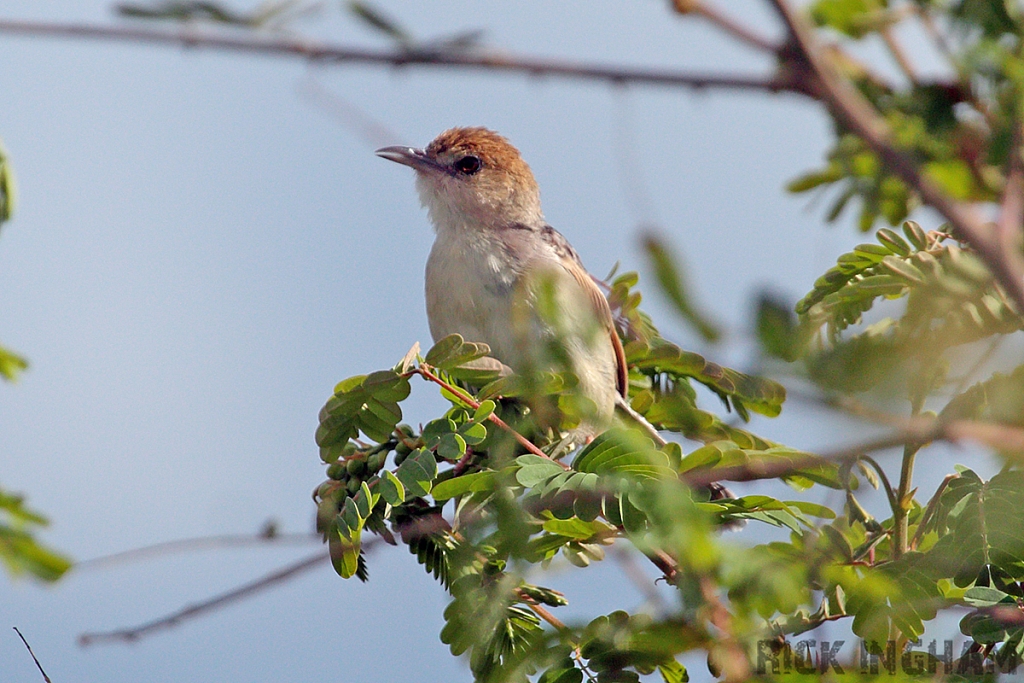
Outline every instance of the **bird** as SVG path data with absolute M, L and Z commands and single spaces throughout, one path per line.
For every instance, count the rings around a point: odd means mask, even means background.
M 609 303 L 567 239 L 547 223 L 541 208 L 539 187 L 531 170 L 517 149 L 502 135 L 483 127 L 458 127 L 444 131 L 422 149 L 394 145 L 376 150 L 376 155 L 416 170 L 416 188 L 436 235 L 426 265 L 425 288 L 428 323 L 434 342 L 456 332 L 468 341 L 487 343 L 491 356 L 518 374 L 542 370 L 571 371 L 578 381 L 574 392 L 581 420 L 570 433 L 579 440 L 589 440 L 611 425 L 615 408 L 627 398 L 627 364 Z

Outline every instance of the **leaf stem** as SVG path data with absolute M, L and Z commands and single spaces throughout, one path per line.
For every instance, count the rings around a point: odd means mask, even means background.
M 909 545 L 910 550 L 915 549 L 926 531 L 929 524 L 937 511 L 942 494 L 952 480 L 959 478 L 959 474 L 954 473 L 946 476 L 940 484 L 930 500 L 921 519 L 914 536 Z
M 897 513 L 898 503 L 898 498 L 895 491 L 891 485 L 884 470 L 875 459 L 869 456 L 865 456 L 860 459 L 871 465 L 878 474 L 888 498 L 894 517 Z
M 463 391 L 433 373 L 426 364 L 422 363 L 417 368 L 409 371 L 437 384 L 453 395 L 466 405 L 475 410 L 480 407 L 480 403 Z M 568 471 L 569 466 L 552 458 L 495 414 L 491 413 L 487 419 L 494 424 L 511 435 L 521 445 L 530 453 L 555 462 Z
M 894 510 L 893 527 L 893 541 L 892 556 L 894 560 L 899 558 L 908 551 L 908 518 L 910 506 L 911 490 L 914 462 L 917 453 L 922 445 L 918 443 L 909 443 L 904 446 L 899 486 L 897 493 L 897 505 Z

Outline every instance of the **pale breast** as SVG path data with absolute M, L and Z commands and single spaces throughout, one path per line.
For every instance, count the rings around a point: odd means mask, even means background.
M 513 299 L 517 288 L 517 266 L 497 243 L 491 240 L 453 235 L 439 234 L 432 248 L 426 267 L 426 297 L 428 321 L 434 341 L 456 332 L 469 341 L 484 342 L 490 346 L 492 356 L 513 367 L 520 364 L 521 356 L 512 339 L 509 327 L 512 316 Z
M 492 356 L 518 372 L 528 368 L 572 371 L 577 375 L 581 394 L 596 403 L 595 428 L 609 423 L 617 391 L 617 361 L 606 324 L 590 300 L 590 294 L 565 267 L 564 258 L 534 233 L 516 231 L 499 242 L 476 233 L 439 233 L 427 262 L 426 281 L 428 322 L 435 341 L 457 332 L 467 340 L 488 343 Z

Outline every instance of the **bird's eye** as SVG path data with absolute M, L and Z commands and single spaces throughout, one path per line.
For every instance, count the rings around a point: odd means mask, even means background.
M 457 160 L 454 164 L 454 168 L 461 173 L 468 175 L 472 175 L 479 171 L 482 165 L 481 161 L 477 156 L 467 155 Z

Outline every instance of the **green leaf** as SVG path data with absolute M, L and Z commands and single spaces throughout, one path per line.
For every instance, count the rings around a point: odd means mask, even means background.
M 943 576 L 954 579 L 956 585 L 963 587 L 975 581 L 987 566 L 996 566 L 1015 581 L 1024 580 L 1024 530 L 1019 523 L 1020 510 L 1024 509 L 1024 471 L 1003 471 L 986 482 L 962 472 L 960 478 L 951 482 L 941 499 L 943 516 L 939 539 L 926 555 Z
M 588 472 L 600 475 L 619 474 L 642 478 L 655 478 L 674 477 L 675 473 L 669 466 L 669 459 L 665 454 L 656 448 L 650 439 L 633 430 L 618 428 L 613 428 L 599 435 L 578 454 L 573 463 L 573 468 L 579 472 Z
M 25 359 L 0 346 L 0 377 L 8 381 L 15 381 L 20 373 L 28 367 L 28 363 Z
M 483 424 L 475 423 L 467 423 L 460 426 L 458 432 L 466 444 L 471 445 L 475 445 L 479 444 L 485 440 L 487 435 L 487 429 Z
M 320 412 L 320 423 L 316 435 L 317 444 L 322 448 L 345 442 L 362 432 L 375 441 L 382 442 L 388 440 L 402 417 L 402 411 L 398 404 L 408 397 L 411 389 L 408 379 L 393 370 L 385 370 L 366 375 L 351 377 L 338 384 L 334 394 Z
M 910 285 L 923 285 L 926 281 L 926 276 L 921 270 L 906 260 L 889 255 L 882 260 L 881 266 L 894 275 L 900 278 Z
M 599 534 L 607 534 L 611 528 L 606 523 L 596 520 L 588 522 L 575 518 L 565 520 L 551 519 L 544 522 L 543 526 L 544 530 L 550 533 L 582 541 L 586 541 Z
M 519 484 L 527 488 L 532 488 L 546 481 L 555 476 L 564 473 L 565 469 L 555 461 L 535 455 L 529 454 L 518 457 L 515 462 L 520 467 L 516 472 L 516 479 Z
M 785 501 L 785 505 L 796 509 L 805 514 L 824 519 L 836 519 L 836 514 L 832 509 L 826 506 L 806 501 Z
M 692 378 L 710 388 L 738 412 L 741 416 L 745 416 L 747 410 L 771 417 L 778 416 L 785 398 L 785 388 L 772 380 L 750 376 L 706 360 L 698 354 L 686 351 L 664 339 L 658 338 L 646 343 L 631 343 L 626 345 L 627 362 L 638 371 L 653 375 L 665 373 L 674 380 Z
M 670 662 L 658 665 L 658 670 L 664 683 L 687 683 L 690 681 L 687 670 L 684 666 L 674 660 Z
M 1016 598 L 1002 591 L 995 588 L 984 586 L 974 586 L 967 590 L 964 595 L 964 601 L 968 604 L 975 607 L 991 607 L 1001 603 L 1007 603 L 1016 605 Z
M 937 184 L 951 197 L 958 200 L 975 199 L 975 185 L 974 178 L 971 168 L 964 160 L 957 158 L 930 162 L 924 165 L 924 175 L 933 182 Z
M 818 0 L 811 5 L 810 14 L 815 23 L 821 26 L 826 26 L 852 38 L 861 38 L 875 28 L 877 19 L 873 15 L 881 9 L 878 3 L 872 0 Z
M 470 362 L 488 355 L 491 349 L 485 344 L 465 341 L 460 334 L 451 334 L 438 341 L 427 353 L 424 360 L 428 365 L 445 370 L 452 370 Z
M 9 220 L 13 215 L 16 205 L 17 194 L 16 183 L 12 167 L 7 157 L 6 149 L 0 141 L 0 225 Z M 2 372 L 2 363 L 0 363 L 0 372 Z
M 27 573 L 42 581 L 53 582 L 60 578 L 73 564 L 68 558 L 45 546 L 34 537 L 35 527 L 44 527 L 49 523 L 44 516 L 26 507 L 23 496 L 0 490 L 0 557 L 12 577 Z
M 422 497 L 430 493 L 433 480 L 437 473 L 437 463 L 432 452 L 422 448 L 416 450 L 405 459 L 394 473 L 404 486 L 408 497 Z
M 903 230 L 908 239 L 917 250 L 926 250 L 929 246 L 929 242 L 926 234 L 919 224 L 914 221 L 905 221 L 903 224 Z
M 359 531 L 355 531 L 349 538 L 344 537 L 338 532 L 329 535 L 328 539 L 329 553 L 335 571 L 343 578 L 349 578 L 357 574 L 361 551 Z
M 909 256 L 911 252 L 911 246 L 897 233 L 887 228 L 882 228 L 876 232 L 876 238 L 883 244 L 893 253 L 899 256 L 904 257 Z
M 366 25 L 391 39 L 401 47 L 410 47 L 414 44 L 410 34 L 399 26 L 397 22 L 385 14 L 378 8 L 366 2 L 351 0 L 348 4 L 350 12 Z
M 389 470 L 386 469 L 381 472 L 379 490 L 381 495 L 387 503 L 393 506 L 402 504 L 406 499 L 406 492 L 404 484 Z
M 948 402 L 940 414 L 940 419 L 947 421 L 961 419 L 1003 423 L 1018 426 L 1024 426 L 1024 365 L 1020 365 L 1009 373 L 994 373 L 989 379 L 974 385 Z
M 803 342 L 792 307 L 763 292 L 758 299 L 756 317 L 757 337 L 763 352 L 767 355 L 789 361 L 795 360 L 801 349 Z
M 494 471 L 480 471 L 458 476 L 439 483 L 431 489 L 431 494 L 434 499 L 440 502 L 471 492 L 490 490 L 496 482 Z
M 443 435 L 438 443 L 436 451 L 438 455 L 445 459 L 454 461 L 459 459 L 466 454 L 467 445 L 463 436 L 457 433 L 449 433 Z
M 568 665 L 559 665 L 549 669 L 538 679 L 538 683 L 582 683 L 584 675 L 582 671 L 571 664 L 571 659 Z
M 479 406 L 476 410 L 473 416 L 473 422 L 481 423 L 488 419 L 494 412 L 496 408 L 496 403 L 492 400 L 488 399 L 481 402 Z
M 359 506 L 352 497 L 347 497 L 337 517 L 337 522 L 338 532 L 345 538 L 351 540 L 354 536 L 357 537 L 363 525 L 364 518 L 359 512 Z

